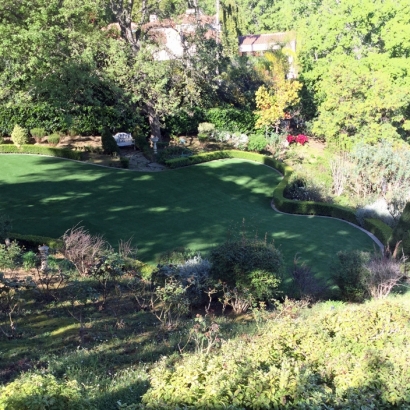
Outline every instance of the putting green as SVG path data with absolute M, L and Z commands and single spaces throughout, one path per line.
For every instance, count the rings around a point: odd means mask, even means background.
M 362 231 L 341 221 L 317 217 L 307 217 L 279 214 L 271 209 L 270 204 L 273 189 L 281 178 L 279 174 L 264 165 L 237 159 L 221 160 L 176 170 L 157 173 L 142 173 L 106 168 L 54 158 L 22 155 L 0 155 L 0 214 L 8 214 L 13 220 L 13 231 L 20 233 L 59 237 L 68 229 L 79 223 L 95 234 L 102 234 L 114 246 L 122 239 L 133 238 L 133 242 L 138 246 L 138 259 L 153 263 L 157 256 L 164 251 L 183 246 L 203 252 L 224 241 L 229 231 L 238 232 L 243 220 L 251 231 L 257 231 L 259 236 L 274 240 L 277 247 L 281 249 L 287 263 L 291 263 L 296 253 L 320 274 L 326 276 L 331 262 L 338 250 L 373 250 L 374 242 Z

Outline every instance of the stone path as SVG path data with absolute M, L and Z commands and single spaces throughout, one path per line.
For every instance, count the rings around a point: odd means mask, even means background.
M 157 172 L 165 170 L 166 168 L 165 166 L 151 161 L 146 158 L 145 157 L 142 152 L 136 151 L 125 150 L 121 150 L 120 156 L 125 157 L 129 159 L 129 169 L 138 171 L 149 172 Z

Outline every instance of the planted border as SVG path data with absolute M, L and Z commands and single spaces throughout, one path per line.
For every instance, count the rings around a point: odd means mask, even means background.
M 6 144 L 4 145 L 0 145 L 0 153 L 26 154 L 43 155 L 63 158 L 81 161 L 82 157 L 82 153 L 78 151 L 75 151 L 65 148 L 46 147 L 33 145 L 23 145 L 19 147 L 11 144 Z
M 32 235 L 24 235 L 16 233 L 9 233 L 8 237 L 12 240 L 16 240 L 22 244 L 26 246 L 35 247 L 39 245 L 46 245 L 55 250 L 60 250 L 63 246 L 62 240 L 42 236 Z
M 282 162 L 266 156 L 257 153 L 233 150 L 225 150 L 199 154 L 184 158 L 177 158 L 166 161 L 166 165 L 173 169 L 215 160 L 229 158 L 235 158 L 251 160 L 271 167 L 277 170 L 283 175 L 283 179 L 275 188 L 273 192 L 273 201 L 274 205 L 279 211 L 290 214 L 313 215 L 332 217 L 344 220 L 359 226 L 354 209 L 332 204 L 322 203 L 310 201 L 296 201 L 285 198 L 283 194 L 293 170 L 291 167 Z M 365 229 L 373 234 L 386 246 L 392 233 L 392 229 L 381 221 L 374 219 L 365 219 Z

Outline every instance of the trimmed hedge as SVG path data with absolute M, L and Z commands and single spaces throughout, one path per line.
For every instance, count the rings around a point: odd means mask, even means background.
M 16 233 L 9 233 L 8 237 L 12 240 L 17 240 L 21 244 L 25 246 L 36 247 L 44 244 L 55 250 L 61 249 L 63 246 L 62 240 L 42 236 L 32 235 L 24 235 Z
M 273 192 L 273 202 L 275 206 L 279 211 L 291 214 L 314 215 L 331 217 L 341 219 L 352 223 L 358 225 L 357 218 L 353 209 L 332 204 L 309 201 L 297 201 L 286 199 L 283 195 L 284 190 L 288 184 L 289 178 L 294 170 L 283 162 L 257 153 L 234 150 L 227 150 L 200 154 L 185 158 L 178 158 L 166 161 L 166 165 L 173 169 L 215 160 L 229 158 L 236 158 L 249 160 L 261 163 L 271 167 L 279 171 L 284 177 L 280 183 L 275 188 Z M 387 244 L 392 231 L 390 227 L 378 220 L 371 219 L 367 219 L 365 228 L 376 236 L 384 245 Z
M 408 257 L 410 257 L 410 202 L 408 202 L 399 221 L 397 225 L 393 231 L 391 236 L 389 240 L 389 245 L 392 250 L 400 240 L 401 242 L 400 248 L 404 253 Z
M 253 131 L 255 126 L 256 120 L 256 116 L 251 110 L 234 108 L 232 107 L 221 107 L 223 108 L 216 107 L 208 110 L 205 115 L 205 119 L 209 122 L 213 123 L 217 129 L 231 132 L 235 132 L 248 133 Z
M 28 154 L 45 155 L 55 157 L 59 157 L 68 159 L 79 160 L 79 162 L 82 158 L 82 153 L 78 151 L 73 151 L 69 149 L 64 148 L 46 147 L 34 145 L 23 145 L 19 147 L 9 144 L 4 145 L 0 145 L 0 153 Z
M 364 229 L 374 234 L 382 243 L 386 245 L 389 241 L 390 236 L 391 237 L 393 230 L 392 228 L 380 220 L 378 219 L 370 218 L 366 218 L 364 221 Z

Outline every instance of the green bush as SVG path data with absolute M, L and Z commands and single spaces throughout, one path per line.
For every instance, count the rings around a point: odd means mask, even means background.
M 28 143 L 28 135 L 27 130 L 21 127 L 17 124 L 16 124 L 13 129 L 12 133 L 11 134 L 11 139 L 15 145 L 19 147 L 20 146 Z
M 122 168 L 127 169 L 129 168 L 129 162 L 130 162 L 129 158 L 125 157 L 120 157 L 120 161 Z
M 369 297 L 366 285 L 369 273 L 365 266 L 369 259 L 369 254 L 363 252 L 355 251 L 347 252 L 341 251 L 337 253 L 338 261 L 332 269 L 332 277 L 338 287 L 339 288 L 342 300 L 350 302 L 362 302 Z
M 209 136 L 208 135 L 204 133 L 201 133 L 197 135 L 199 142 L 203 143 L 207 141 L 209 138 Z
M 0 409 L 9 410 L 78 410 L 95 409 L 87 398 L 85 392 L 76 381 L 59 381 L 52 375 L 23 374 L 20 378 L 9 384 L 0 388 Z
M 221 408 L 242 409 L 410 409 L 409 378 L 410 349 L 403 348 L 403 342 L 410 339 L 410 312 L 407 304 L 397 301 L 384 301 L 362 305 L 350 305 L 336 309 L 333 303 L 324 305 L 310 314 L 289 306 L 288 314 L 285 306 L 279 305 L 277 313 L 257 334 L 245 334 L 241 337 L 228 339 L 212 355 L 188 354 L 172 361 L 165 357 L 156 364 L 150 373 L 150 388 L 142 399 L 146 409 L 217 409 Z
M 170 146 L 160 151 L 157 155 L 157 159 L 158 163 L 165 164 L 171 159 L 187 158 L 192 155 L 192 151 L 182 146 Z
M 53 133 L 47 137 L 48 143 L 52 145 L 57 145 L 60 141 L 61 138 L 59 134 L 57 133 Z
M 210 137 L 215 129 L 215 125 L 211 123 L 203 122 L 198 125 L 198 134 L 203 134 L 209 137 Z
M 407 257 L 410 257 L 410 202 L 408 202 L 401 216 L 397 225 L 393 231 L 389 240 L 389 245 L 391 249 L 394 249 L 397 243 L 401 241 L 400 248 L 398 249 L 402 250 Z
M 248 145 L 247 147 L 248 151 L 255 151 L 259 152 L 264 150 L 266 148 L 267 142 L 267 141 L 264 135 L 258 134 L 253 134 L 249 135 L 249 140 Z
M 34 128 L 30 130 L 30 134 L 37 140 L 38 140 L 46 136 L 46 130 L 43 128 Z
M 232 132 L 248 133 L 253 131 L 255 126 L 256 118 L 254 113 L 250 110 L 240 109 L 230 107 L 228 108 L 215 108 L 209 109 L 206 113 L 206 117 L 207 121 L 215 125 L 216 129 Z
M 283 264 L 283 259 L 281 253 L 275 248 L 273 244 L 268 244 L 255 238 L 249 239 L 244 235 L 240 238 L 236 238 L 227 241 L 223 244 L 213 249 L 210 255 L 210 260 L 212 264 L 210 275 L 213 280 L 222 284 L 224 304 L 230 304 L 236 313 L 247 310 L 255 301 L 269 299 L 273 297 L 281 279 Z
M 37 248 L 40 245 L 44 244 L 55 250 L 59 250 L 63 248 L 63 243 L 60 239 L 56 239 L 42 236 L 30 235 L 26 235 L 15 233 L 10 232 L 9 235 L 10 239 L 18 241 L 22 245 L 26 247 L 33 247 Z
M 389 226 L 383 222 L 378 219 L 368 218 L 367 217 L 364 221 L 364 229 L 372 233 L 385 245 L 389 243 L 389 240 L 392 235 L 393 229 Z
M 78 151 L 73 151 L 69 149 L 65 148 L 46 147 L 42 146 L 28 145 L 24 145 L 19 147 L 9 144 L 0 146 L 0 153 L 27 154 L 45 155 L 48 156 L 57 157 L 75 160 L 81 160 L 82 156 L 82 153 Z
M 0 135 L 0 145 L 4 143 L 4 137 Z
M 178 111 L 175 115 L 167 117 L 165 120 L 165 132 L 170 135 L 191 135 L 196 134 L 198 127 L 199 123 L 204 122 L 204 112 L 199 108 L 194 108 L 191 112 L 187 112 L 182 110 Z
M 10 269 L 8 270 L 14 269 L 19 266 L 21 261 L 22 249 L 16 241 L 12 241 L 8 246 L 4 244 L 0 244 L 0 269 Z
M 105 154 L 111 155 L 119 152 L 119 149 L 117 144 L 112 134 L 109 129 L 109 128 L 105 127 L 102 132 L 101 135 L 101 141 L 103 150 Z

